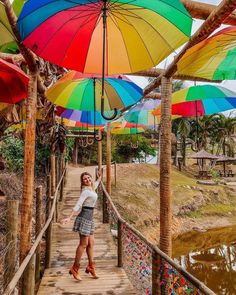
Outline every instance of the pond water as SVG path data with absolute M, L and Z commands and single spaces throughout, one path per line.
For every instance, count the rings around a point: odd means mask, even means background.
M 200 280 L 218 295 L 236 295 L 236 225 L 234 226 L 209 230 L 205 232 L 197 232 L 195 231 L 186 233 L 173 238 L 173 257 L 180 265 L 193 275 Z

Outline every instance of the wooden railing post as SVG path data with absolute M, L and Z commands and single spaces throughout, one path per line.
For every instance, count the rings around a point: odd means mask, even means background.
M 65 174 L 62 181 L 61 180 L 60 190 L 60 194 L 59 201 L 61 202 L 63 200 L 64 190 L 65 176 Z
M 52 225 L 51 222 L 47 230 L 46 231 L 46 241 L 45 258 L 45 268 L 49 268 L 50 267 L 51 255 L 51 245 Z M 48 175 L 47 180 L 47 198 L 46 207 L 47 205 L 46 211 L 47 215 L 46 217 L 47 219 L 51 208 L 51 201 L 52 203 L 51 196 L 51 175 Z
M 115 188 L 117 184 L 117 165 L 115 161 L 114 163 L 114 172 L 115 184 Z
M 54 196 L 56 185 L 56 181 L 55 166 L 55 154 L 51 154 L 50 172 L 51 176 L 51 191 L 50 196 Z
M 106 196 L 104 191 L 103 193 L 103 223 L 109 223 L 109 216 L 107 204 L 107 201 Z
M 160 288 L 160 257 L 155 250 L 154 250 L 152 254 L 152 295 L 158 295 L 162 294 Z
M 17 200 L 11 200 L 7 201 L 7 227 L 8 233 L 6 236 L 6 245 L 11 245 L 5 256 L 5 260 L 6 270 L 4 274 L 4 285 L 6 286 L 11 280 L 15 273 L 16 266 L 17 260 L 17 243 L 18 223 L 18 219 L 19 201 Z
M 36 222 L 35 235 L 36 239 L 41 230 L 42 224 L 42 186 L 40 186 L 36 188 Z M 35 282 L 37 283 L 40 279 L 41 260 L 41 254 L 40 256 L 41 250 L 40 243 L 36 250 L 35 255 L 36 253 L 35 270 Z
M 36 254 L 33 254 L 33 255 L 30 260 L 24 272 L 24 278 L 22 288 L 22 295 L 34 295 L 35 281 L 35 260 Z
M 118 240 L 117 247 L 118 263 L 118 267 L 122 267 L 123 265 L 123 255 L 122 238 L 122 222 L 118 219 L 117 225 L 118 227 Z

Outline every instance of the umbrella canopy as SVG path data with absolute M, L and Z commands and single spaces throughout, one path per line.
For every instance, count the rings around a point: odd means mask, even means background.
M 56 112 L 57 116 L 82 123 L 87 123 L 91 125 L 91 128 L 93 125 L 97 125 L 102 126 L 106 124 L 108 122 L 101 116 L 100 112 L 95 112 L 95 114 L 91 111 L 80 111 L 68 109 L 66 109 L 62 107 L 57 107 L 57 111 Z M 94 117 L 95 115 L 95 119 Z
M 200 86 L 194 86 L 187 88 L 181 90 L 176 92 L 172 96 L 172 115 L 189 116 L 200 116 L 213 114 L 236 108 L 236 93 L 226 88 L 220 86 L 206 85 L 202 85 Z M 160 106 L 152 113 L 155 115 L 160 115 L 161 110 Z
M 231 162 L 236 161 L 236 158 L 223 155 L 220 155 L 217 160 L 216 162 Z
M 135 0 L 131 1 L 123 0 L 93 0 L 73 1 L 63 0 L 59 1 L 51 0 L 40 1 L 36 0 L 27 0 L 18 19 L 18 28 L 24 43 L 39 56 L 55 64 L 82 72 L 101 74 L 103 62 L 105 64 L 104 73 L 108 75 L 116 73 L 128 73 L 150 68 L 156 65 L 177 48 L 188 40 L 191 32 L 192 19 L 180 1 L 164 0 Z
M 102 83 L 101 80 L 101 76 L 95 77 L 92 75 L 87 74 L 87 75 L 79 73 L 80 72 L 71 71 L 64 76 L 47 91 L 47 96 L 49 100 L 58 105 L 69 109 L 87 111 L 101 110 L 100 104 Z M 104 100 L 105 98 L 104 110 L 108 111 L 115 108 L 122 109 L 127 107 L 135 103 L 141 99 L 143 95 L 142 89 L 128 79 L 126 76 L 121 75 L 119 76 L 109 76 L 105 78 L 105 93 Z M 94 106 L 94 100 L 95 98 L 96 106 Z
M 145 132 L 145 130 L 144 129 L 140 127 L 134 128 L 130 128 L 126 127 L 128 128 L 112 128 L 111 131 L 112 134 L 128 134 L 126 135 L 131 134 L 137 134 Z
M 144 111 L 151 111 L 155 109 L 161 104 L 161 100 L 154 99 L 150 99 L 143 102 L 139 103 L 138 103 L 128 111 L 131 113 L 131 112 Z
M 0 2 L 0 42 L 0 51 L 7 51 L 7 48 L 13 46 L 17 47 L 15 43 L 14 42 L 15 38 L 8 20 L 7 16 L 5 12 L 5 8 L 2 2 Z M 14 46 L 12 45 L 15 44 Z
M 218 32 L 214 35 L 206 39 L 189 49 L 183 56 L 180 60 L 177 65 L 178 70 L 178 74 L 186 75 L 191 76 L 205 78 L 213 80 L 232 80 L 236 79 L 235 63 L 236 51 L 236 26 L 232 26 L 224 29 Z
M 0 102 L 13 104 L 18 102 L 27 97 L 28 91 L 28 83 L 29 79 L 27 75 L 16 66 L 1 59 L 0 60 L 0 90 L 1 88 L 0 95 Z
M 151 111 L 138 111 L 134 112 L 128 112 L 124 117 L 127 122 L 134 123 L 136 124 L 145 126 L 149 128 L 154 129 L 156 128 L 157 121 L 155 116 L 153 115 Z

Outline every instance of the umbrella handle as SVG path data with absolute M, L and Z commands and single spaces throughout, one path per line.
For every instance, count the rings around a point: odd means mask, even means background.
M 118 113 L 118 112 L 117 108 L 114 108 L 114 113 L 113 115 L 109 117 L 105 115 L 104 110 L 104 97 L 101 97 L 101 115 L 105 120 L 110 121 L 116 118 L 116 117 Z
M 98 136 L 95 132 L 94 134 L 94 139 L 97 141 L 102 141 L 103 139 L 103 134 L 101 131 L 101 135 L 99 138 Z

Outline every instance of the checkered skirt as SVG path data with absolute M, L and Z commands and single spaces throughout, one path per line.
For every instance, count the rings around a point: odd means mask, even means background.
M 94 234 L 94 229 L 95 229 L 94 225 L 93 216 L 93 209 L 89 209 L 84 207 L 82 207 L 82 210 L 76 218 L 74 223 L 73 230 L 73 231 L 78 232 L 82 235 L 87 236 Z

